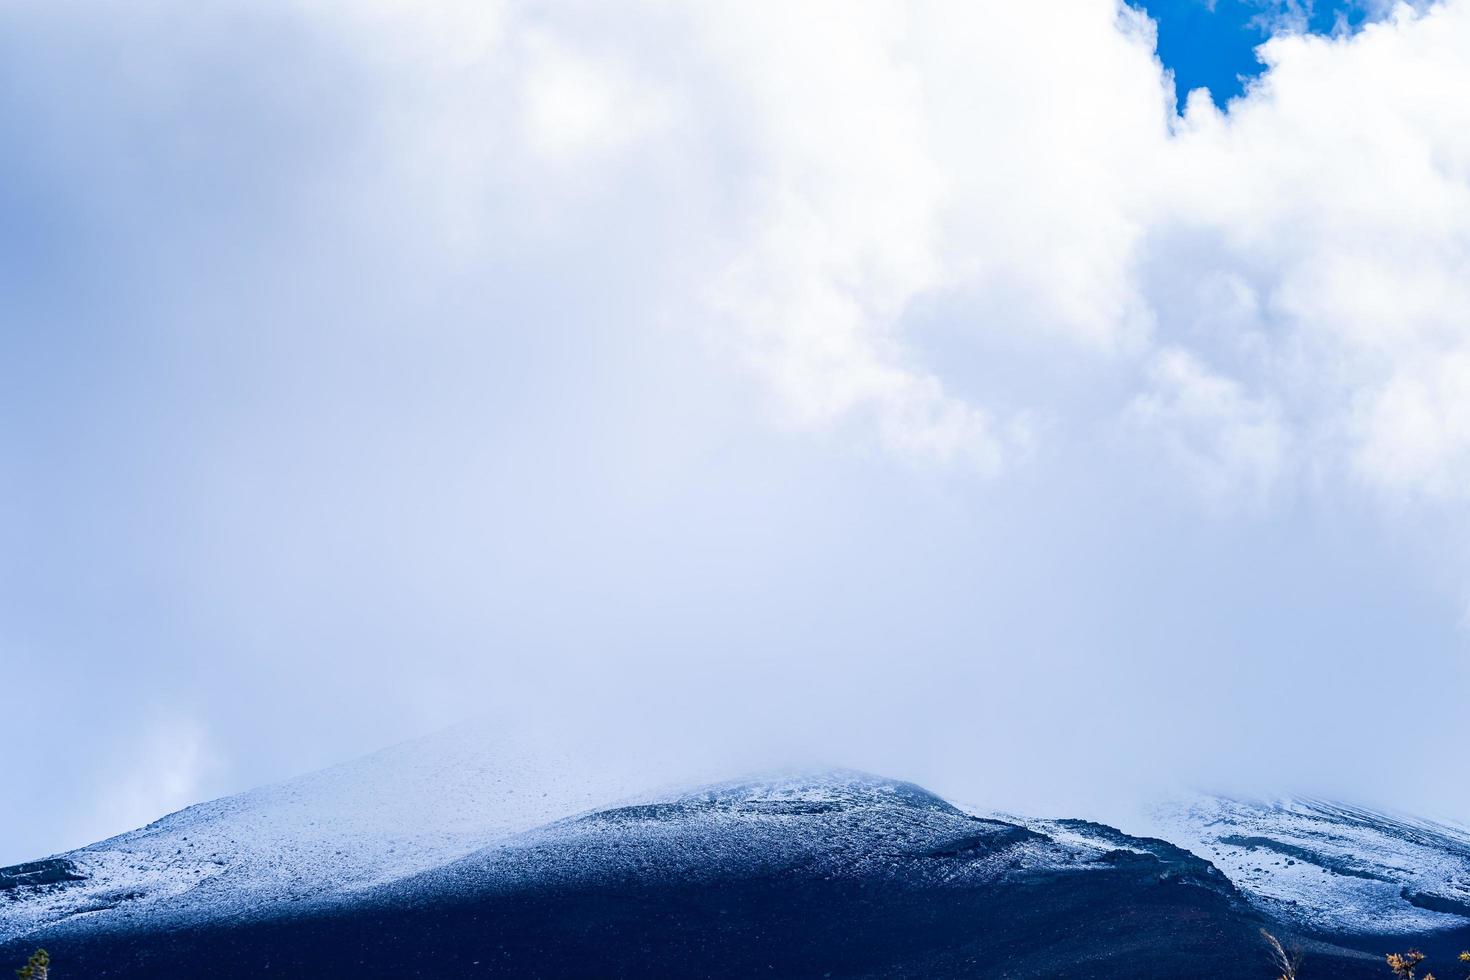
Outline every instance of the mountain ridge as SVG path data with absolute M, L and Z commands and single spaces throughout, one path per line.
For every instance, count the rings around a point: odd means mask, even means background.
M 1216 975 L 1264 955 L 1258 929 L 1268 927 L 1304 945 L 1337 976 L 1372 975 L 1373 950 L 1399 936 L 1448 948 L 1470 932 L 1470 837 L 1450 827 L 1322 801 L 1261 803 L 1200 795 L 1159 805 L 1150 826 L 1124 829 L 1078 817 L 1046 819 L 971 812 L 913 783 L 851 770 L 810 768 L 640 792 L 627 774 L 463 731 L 408 743 L 304 777 L 191 807 L 93 845 L 1 871 L 0 942 L 5 957 L 39 944 L 101 976 L 146 976 L 163 968 L 253 977 L 273 962 L 275 975 L 340 975 L 389 976 L 428 956 L 444 975 L 584 975 L 589 962 L 608 967 L 604 975 L 739 975 L 763 956 L 798 974 L 828 963 L 839 975 L 1082 976 Z

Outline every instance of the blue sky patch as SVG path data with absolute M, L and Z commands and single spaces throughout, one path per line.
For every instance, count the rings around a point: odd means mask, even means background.
M 1324 33 L 1357 28 L 1366 18 L 1366 9 L 1359 0 L 1325 0 L 1319 3 L 1276 0 L 1137 0 L 1134 5 L 1145 10 L 1158 24 L 1160 59 L 1174 74 L 1180 103 L 1189 91 L 1203 86 L 1209 89 L 1216 103 L 1222 107 L 1242 92 L 1245 82 L 1263 70 L 1253 49 L 1277 30 L 1292 29 Z

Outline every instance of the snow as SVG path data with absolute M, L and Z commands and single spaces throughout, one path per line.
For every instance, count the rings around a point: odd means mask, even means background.
M 644 872 L 692 878 L 733 869 L 801 867 L 824 876 L 879 875 L 917 853 L 934 854 L 933 874 L 973 880 L 1028 868 L 1063 867 L 1100 856 L 1098 848 L 1060 847 L 1014 826 L 972 816 L 915 786 L 851 771 L 781 773 L 735 782 L 701 784 L 689 772 L 667 769 L 662 783 L 698 789 L 650 789 L 658 770 L 640 759 L 637 773 L 602 760 L 593 765 L 553 753 L 535 752 L 482 728 L 459 728 L 299 778 L 186 809 L 132 832 L 59 856 L 73 864 L 86 880 L 13 892 L 0 902 L 0 941 L 44 928 L 83 929 L 157 928 L 217 919 L 287 914 L 346 900 L 390 884 L 465 879 L 482 888 L 489 877 L 505 882 Z
M 63 855 L 87 880 L 0 895 L 0 941 L 66 920 L 104 928 L 145 919 L 178 922 L 229 916 L 265 915 L 367 888 L 439 866 L 517 834 L 570 815 L 617 802 L 636 790 L 645 790 L 658 768 L 641 762 L 639 772 L 539 748 L 499 735 L 491 725 L 464 725 L 308 775 L 184 809 L 138 829 Z
M 1458 828 L 1419 819 L 1393 816 L 1353 806 L 1308 799 L 1257 801 L 1201 796 L 1165 802 L 1152 810 L 1149 832 L 1214 862 L 1262 911 L 1312 929 L 1359 934 L 1405 933 L 1420 934 L 1467 925 L 1466 917 L 1414 906 L 1403 893 L 1429 895 L 1470 906 L 1470 835 Z
M 929 884 L 972 883 L 1022 871 L 1068 867 L 1102 853 L 1089 848 L 1086 857 L 1010 823 L 976 817 L 911 784 L 848 770 L 822 770 L 776 774 L 650 797 L 646 802 L 603 810 L 553 823 L 467 858 L 425 878 L 424 885 L 435 890 L 447 879 L 481 890 L 491 884 L 655 877 L 660 882 L 703 880 L 727 874 L 760 877 L 798 868 L 806 875 L 829 879 L 881 880 L 890 875 L 912 884 L 916 873 L 930 876 Z
M 917 853 L 936 856 L 933 874 L 974 878 L 1029 869 L 1086 867 L 1116 849 L 1149 852 L 1214 886 L 1213 871 L 1101 825 L 996 814 L 983 819 L 913 785 L 849 771 L 783 773 L 735 782 L 708 783 L 708 773 L 609 748 L 599 757 L 550 749 L 503 737 L 487 724 L 458 727 L 302 777 L 182 810 L 134 831 L 59 856 L 86 879 L 0 891 L 0 942 L 48 927 L 112 929 L 294 913 L 304 907 L 338 902 L 391 883 L 516 881 L 559 876 L 653 873 L 691 878 L 738 866 L 776 869 L 798 865 L 828 875 L 882 875 L 884 864 Z M 1465 925 L 1467 917 L 1415 906 L 1407 896 L 1470 912 L 1470 834 L 1461 828 L 1314 800 L 1249 801 L 1198 795 L 1166 802 L 1123 829 L 1165 840 L 1213 863 L 1258 909 L 1303 927 L 1345 933 L 1422 933 Z

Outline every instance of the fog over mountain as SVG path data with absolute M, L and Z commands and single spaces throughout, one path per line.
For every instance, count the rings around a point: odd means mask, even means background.
M 806 768 L 711 778 L 670 752 L 644 756 L 508 738 L 491 723 L 455 727 L 301 777 L 184 809 L 131 832 L 44 860 L 0 868 L 0 958 L 19 959 L 38 945 L 54 951 L 59 973 L 126 978 L 185 972 L 227 978 L 272 975 L 607 976 L 892 975 L 1135 978 L 1266 974 L 1269 964 L 1262 928 L 1309 955 L 1309 975 L 1351 978 L 1380 975 L 1383 949 L 1423 946 L 1433 969 L 1444 971 L 1470 939 L 1470 829 L 1317 799 L 1254 800 L 1194 794 L 1144 802 L 1115 826 L 1090 819 L 996 813 L 957 804 L 914 783 L 850 769 Z
M 1176 91 L 1148 16 L 1118 1 L 798 4 L 259 2 L 82 3 L 0 5 L 0 661 L 9 729 L 0 777 L 26 804 L 0 809 L 0 865 L 29 861 L 119 834 L 185 806 L 320 769 L 466 718 L 488 718 L 530 744 L 564 741 L 661 784 L 665 757 L 714 781 L 779 767 L 846 767 L 912 783 L 975 812 L 1119 820 L 1139 804 L 1186 788 L 1247 798 L 1310 797 L 1452 821 L 1470 818 L 1459 726 L 1470 700 L 1470 527 L 1470 55 L 1470 3 L 1360 4 L 1335 34 L 1278 30 L 1259 52 L 1266 67 L 1232 102 Z

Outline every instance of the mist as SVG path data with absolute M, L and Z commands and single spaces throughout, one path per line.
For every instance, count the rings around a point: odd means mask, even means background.
M 719 12 L 639 4 L 181 4 L 164 0 L 128 12 L 94 3 L 0 8 L 0 657 L 9 721 L 0 777 L 27 801 L 0 814 L 0 863 L 26 860 L 129 829 L 177 807 L 326 765 L 469 718 L 650 760 L 673 754 L 736 770 L 821 761 L 912 780 L 981 808 L 1071 815 L 1104 812 L 1180 785 L 1258 794 L 1313 793 L 1464 819 L 1470 808 L 1454 726 L 1468 695 L 1465 489 L 1470 471 L 1468 120 L 1419 113 L 1414 85 L 1470 86 L 1470 6 L 1458 1 L 1388 14 L 1346 37 L 1281 34 L 1263 50 L 1269 70 L 1226 110 L 1174 91 L 1146 16 L 1107 0 L 1071 0 L 1047 15 L 1029 5 L 748 5 Z

